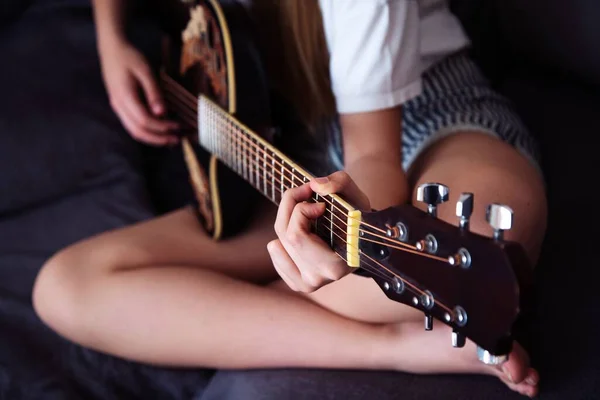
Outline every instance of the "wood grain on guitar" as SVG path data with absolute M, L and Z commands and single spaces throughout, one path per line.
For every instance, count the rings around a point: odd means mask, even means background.
M 483 363 L 498 364 L 503 362 L 511 350 L 513 326 L 521 311 L 523 295 L 531 280 L 531 268 L 522 248 L 515 243 L 505 242 L 502 233 L 511 227 L 513 215 L 509 207 L 497 204 L 488 205 L 487 220 L 495 230 L 494 238 L 483 237 L 468 230 L 474 199 L 471 193 L 464 193 L 456 206 L 457 225 L 450 224 L 435 217 L 437 208 L 448 199 L 449 188 L 437 182 L 419 187 L 417 198 L 427 204 L 427 213 L 408 204 L 377 211 L 359 210 L 339 195 L 313 196 L 312 201 L 325 203 L 325 213 L 313 223 L 313 231 L 357 272 L 375 280 L 389 299 L 424 311 L 426 330 L 432 329 L 433 317 L 453 328 L 452 345 L 462 348 L 467 337 L 478 345 L 478 354 Z M 250 19 L 235 1 L 200 0 L 168 3 L 173 5 L 167 14 L 172 16 L 169 24 L 171 45 L 161 75 L 161 81 L 172 112 L 186 125 L 193 138 L 185 148 L 192 182 L 208 217 L 213 209 L 215 218 L 227 232 L 247 213 L 245 187 L 278 205 L 286 189 L 307 183 L 313 176 L 252 128 L 271 119 L 265 109 L 258 109 L 257 97 L 268 99 L 263 70 L 255 51 L 244 51 L 249 47 L 255 49 L 248 28 Z M 216 161 L 232 174 L 222 169 L 216 174 Z M 207 184 L 205 169 L 210 171 Z

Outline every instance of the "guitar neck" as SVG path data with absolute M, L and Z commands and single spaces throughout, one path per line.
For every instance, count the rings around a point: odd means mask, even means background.
M 208 151 L 215 155 L 226 165 L 277 206 L 280 202 L 283 192 L 288 189 L 299 186 L 310 181 L 312 176 L 263 139 L 232 116 L 207 97 L 201 96 L 198 105 L 198 135 L 200 144 Z
M 198 103 L 198 131 L 200 144 L 246 181 L 264 196 L 276 205 L 280 204 L 284 191 L 307 183 L 313 178 L 310 174 L 273 146 L 205 96 L 200 96 Z M 310 201 L 325 203 L 325 213 L 312 223 L 314 232 L 330 245 L 332 249 L 353 266 L 358 266 L 358 228 L 360 221 L 360 212 L 338 196 L 334 195 L 321 196 L 314 193 Z

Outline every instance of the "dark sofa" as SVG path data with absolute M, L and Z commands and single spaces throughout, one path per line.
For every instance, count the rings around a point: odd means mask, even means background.
M 30 295 L 33 281 L 43 261 L 60 248 L 91 235 L 148 218 L 176 204 L 167 204 L 159 194 L 160 167 L 171 155 L 145 148 L 128 137 L 109 107 L 99 71 L 90 7 L 87 0 L 3 0 L 0 10 L 0 290 L 0 399 L 243 399 L 441 399 L 519 399 L 494 378 L 470 376 L 420 376 L 388 372 L 300 370 L 236 371 L 178 370 L 145 366 L 98 354 L 65 341 L 44 327 L 32 311 Z M 599 151 L 591 144 L 600 129 L 600 4 L 595 0 L 457 0 L 451 4 L 474 40 L 473 54 L 499 90 L 511 97 L 528 126 L 540 139 L 549 194 L 550 220 L 543 256 L 536 271 L 535 310 L 519 333 L 542 377 L 541 399 L 600 399 L 600 371 L 598 271 L 595 260 L 595 227 L 598 219 L 594 199 L 594 162 Z M 147 39 L 152 31 L 144 21 L 139 21 L 131 36 Z

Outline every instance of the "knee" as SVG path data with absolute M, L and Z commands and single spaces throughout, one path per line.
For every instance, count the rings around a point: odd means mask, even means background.
M 456 203 L 462 192 L 471 192 L 474 196 L 474 207 L 470 222 L 470 230 L 485 236 L 493 236 L 493 230 L 486 219 L 486 207 L 492 203 L 499 203 L 509 206 L 513 211 L 513 224 L 511 229 L 505 232 L 505 239 L 521 243 L 529 255 L 534 264 L 537 260 L 547 226 L 547 202 L 544 184 L 540 174 L 527 162 L 520 160 L 510 168 L 502 167 L 495 163 L 488 164 L 483 161 L 476 166 L 463 164 L 464 168 L 453 168 L 450 173 L 425 176 L 417 185 L 426 182 L 434 181 L 446 184 L 450 190 L 449 202 L 440 206 L 438 214 L 440 218 L 454 225 L 458 225 L 458 219 L 455 213 Z M 421 209 L 426 208 L 416 200 L 416 187 L 413 203 Z
M 34 284 L 32 294 L 32 304 L 37 315 L 48 327 L 60 333 L 70 332 L 79 320 L 82 293 L 85 289 L 81 282 L 80 271 L 75 258 L 68 249 L 58 253 L 48 260 L 41 269 Z

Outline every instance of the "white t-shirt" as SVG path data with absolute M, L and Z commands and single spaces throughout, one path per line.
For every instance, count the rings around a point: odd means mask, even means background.
M 448 55 L 469 45 L 469 41 L 458 19 L 450 12 L 446 0 L 319 0 L 330 57 L 330 70 L 333 92 L 336 98 L 338 113 L 365 112 L 397 106 L 421 93 L 421 75 L 428 68 Z

